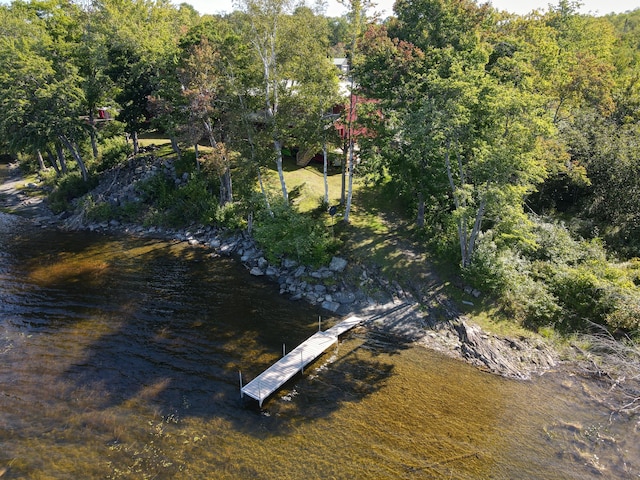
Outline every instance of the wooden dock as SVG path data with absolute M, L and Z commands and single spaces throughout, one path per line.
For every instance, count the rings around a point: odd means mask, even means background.
M 296 374 L 303 371 L 305 366 L 312 362 L 331 346 L 337 343 L 339 336 L 359 324 L 363 320 L 356 316 L 352 316 L 323 332 L 319 331 L 297 347 L 284 356 L 278 361 L 246 385 L 241 387 L 241 396 L 247 395 L 259 401 L 260 408 L 265 400 Z

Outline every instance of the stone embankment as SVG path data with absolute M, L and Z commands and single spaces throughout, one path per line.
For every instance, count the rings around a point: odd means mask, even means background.
M 99 223 L 88 221 L 81 206 L 82 198 L 74 214 L 54 216 L 43 207 L 33 220 L 47 229 L 54 226 L 68 230 L 100 231 L 186 242 L 195 247 L 211 249 L 211 256 L 235 256 L 255 277 L 263 277 L 278 284 L 282 295 L 287 295 L 293 300 L 306 301 L 336 315 L 356 313 L 366 318 L 365 326 L 372 331 L 383 334 L 404 344 L 418 344 L 466 361 L 491 372 L 513 378 L 524 379 L 553 367 L 557 362 L 557 357 L 542 341 L 526 338 L 512 339 L 486 333 L 470 323 L 438 289 L 431 289 L 429 293 L 411 292 L 394 281 L 390 281 L 364 265 L 350 265 L 348 259 L 335 256 L 327 266 L 313 268 L 286 257 L 275 263 L 267 261 L 264 253 L 247 232 L 234 232 L 210 226 L 198 226 L 177 230 L 120 223 L 116 220 Z M 177 177 L 170 161 L 157 159 L 151 155 L 132 159 L 126 167 L 106 172 L 95 190 L 90 193 L 94 201 L 107 201 L 115 205 L 137 200 L 136 184 L 160 173 L 173 178 L 176 183 L 186 182 L 187 178 Z M 476 298 L 482 294 L 472 290 L 471 295 Z

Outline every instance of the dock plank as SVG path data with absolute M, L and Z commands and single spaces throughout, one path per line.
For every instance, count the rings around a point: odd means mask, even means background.
M 363 320 L 358 317 L 352 316 L 323 332 L 318 332 L 276 362 L 246 385 L 241 388 L 241 394 L 257 399 L 261 407 L 264 401 L 295 375 L 329 348 L 337 342 L 340 335 L 353 328 Z

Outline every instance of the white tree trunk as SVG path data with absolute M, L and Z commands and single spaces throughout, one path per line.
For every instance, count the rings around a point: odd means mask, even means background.
M 471 265 L 471 263 L 475 247 L 476 241 L 480 231 L 486 205 L 486 198 L 483 198 L 480 203 L 480 205 L 476 214 L 476 218 L 474 224 L 468 243 L 466 250 L 467 255 L 466 259 L 463 259 L 463 267 L 467 267 Z
M 283 170 L 282 145 L 279 140 L 274 140 L 274 148 L 276 155 L 276 164 L 281 186 L 284 201 L 288 204 L 288 194 L 285 180 Z
M 40 171 L 45 170 L 45 166 L 43 157 L 41 152 L 39 149 L 36 151 L 36 155 L 38 160 L 39 168 Z
M 344 218 L 344 223 L 349 223 L 350 208 L 351 208 L 353 192 L 353 178 L 355 166 L 354 144 L 352 140 L 350 143 L 349 152 L 348 180 L 348 187 Z
M 88 180 L 88 173 L 84 162 L 78 150 L 68 138 L 64 135 L 59 135 L 59 138 L 71 153 L 74 158 L 78 164 L 80 168 L 83 180 L 86 181 Z
M 324 201 L 327 206 L 329 203 L 329 197 L 328 174 L 328 162 L 327 147 L 326 140 L 323 144 L 323 167 L 324 189 Z

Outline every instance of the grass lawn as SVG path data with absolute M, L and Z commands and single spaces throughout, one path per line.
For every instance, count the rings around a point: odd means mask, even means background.
M 311 163 L 305 167 L 298 167 L 293 159 L 287 158 L 283 163 L 284 179 L 287 185 L 287 191 L 290 195 L 294 189 L 300 189 L 300 196 L 295 199 L 294 203 L 301 212 L 308 212 L 319 207 L 324 197 L 324 178 L 323 167 L 321 163 Z M 342 182 L 339 168 L 329 167 L 327 174 L 327 182 L 329 186 L 329 205 L 337 205 L 340 201 L 340 186 Z M 267 189 L 281 196 L 281 188 L 275 164 L 269 165 L 263 178 Z

